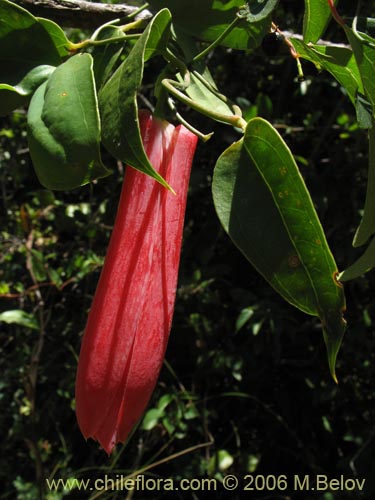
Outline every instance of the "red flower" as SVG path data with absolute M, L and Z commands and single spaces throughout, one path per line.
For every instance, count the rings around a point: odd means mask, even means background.
M 175 190 L 176 196 L 148 176 L 132 168 L 127 167 L 117 214 L 105 261 L 88 319 L 81 349 L 76 382 L 76 412 L 79 425 L 84 436 L 96 439 L 107 452 L 111 453 L 116 443 L 125 441 L 129 433 L 143 413 L 155 386 L 163 362 L 172 320 L 177 282 L 186 199 L 191 167 L 198 138 L 181 125 L 176 127 L 154 117 L 148 111 L 140 111 L 141 131 L 145 150 L 153 166 Z

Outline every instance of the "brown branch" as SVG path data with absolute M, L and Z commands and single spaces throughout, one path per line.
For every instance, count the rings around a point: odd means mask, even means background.
M 118 18 L 123 18 L 135 13 L 140 8 L 124 4 L 107 4 L 91 2 L 84 0 L 15 0 L 15 3 L 24 8 L 37 17 L 43 17 L 54 21 L 64 27 L 77 28 L 93 30 L 105 23 Z M 134 19 L 148 18 L 152 16 L 151 12 L 147 10 L 142 10 Z

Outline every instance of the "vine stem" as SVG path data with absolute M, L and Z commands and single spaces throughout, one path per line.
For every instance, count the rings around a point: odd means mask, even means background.
M 241 23 L 243 19 L 241 17 L 237 16 L 231 23 L 214 42 L 207 47 L 201 52 L 194 57 L 191 61 L 191 63 L 192 63 L 196 62 L 204 57 L 210 52 L 225 39 L 230 32 Z
M 339 15 L 335 5 L 334 0 L 327 0 L 327 1 L 333 17 L 338 24 L 342 26 L 346 25 L 345 24 L 345 22 L 341 16 Z
M 221 122 L 243 130 L 247 127 L 247 123 L 241 116 L 236 114 L 232 115 L 225 115 L 214 111 L 203 106 L 189 97 L 185 94 L 178 90 L 175 86 L 176 83 L 180 85 L 178 82 L 175 82 L 173 80 L 165 78 L 161 82 L 168 92 L 169 92 L 175 97 L 182 102 L 198 112 L 213 119 L 213 120 Z
M 68 47 L 70 52 L 76 52 L 89 46 L 99 46 L 126 40 L 129 39 L 139 38 L 141 34 L 133 34 L 110 38 L 101 40 L 97 40 L 96 38 L 101 28 L 111 25 L 118 21 L 118 18 L 111 23 L 107 23 L 97 30 L 95 32 L 91 38 L 81 41 L 83 42 L 73 43 L 71 42 Z M 143 19 L 140 19 L 118 27 L 118 29 L 125 33 L 131 30 L 136 29 L 143 28 L 147 21 Z
M 182 117 L 182 115 L 177 111 L 172 98 L 168 97 L 168 103 L 170 107 L 181 124 L 185 126 L 185 127 L 200 138 L 203 142 L 207 142 L 211 137 L 214 133 L 212 132 L 208 134 L 204 134 L 194 127 Z

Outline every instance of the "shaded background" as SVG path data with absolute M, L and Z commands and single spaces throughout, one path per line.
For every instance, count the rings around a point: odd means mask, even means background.
M 125 492 L 51 491 L 46 488 L 45 478 L 95 478 L 128 474 L 168 457 L 172 458 L 146 472 L 147 477 L 195 478 L 214 477 L 219 480 L 226 474 L 287 475 L 291 485 L 293 475 L 366 478 L 366 493 L 248 492 L 247 497 L 280 499 L 291 498 L 327 500 L 346 498 L 375 498 L 374 469 L 374 273 L 346 285 L 348 328 L 337 364 L 338 386 L 330 379 L 319 321 L 302 314 L 280 299 L 231 243 L 219 225 L 211 202 L 211 179 L 215 161 L 224 148 L 239 137 L 234 130 L 184 110 L 185 115 L 205 132 L 216 131 L 209 143 L 198 146 L 189 193 L 179 282 L 173 326 L 165 363 L 148 411 L 125 448 L 120 446 L 109 459 L 93 440 L 85 443 L 77 426 L 74 411 L 74 380 L 82 334 L 111 231 L 122 182 L 123 167 L 104 155 L 115 174 L 91 185 L 69 192 L 48 192 L 40 186 L 33 171 L 27 148 L 24 109 L 0 121 L 0 239 L 0 311 L 23 309 L 23 325 L 0 323 L 0 392 L 2 445 L 0 479 L 4 484 L 0 499 L 15 498 L 19 500 L 98 498 L 125 499 Z M 357 128 L 353 108 L 341 89 L 327 73 L 319 73 L 313 65 L 303 62 L 306 81 L 298 84 L 295 61 L 284 53 L 267 55 L 260 49 L 246 53 L 217 48 L 207 62 L 221 91 L 242 106 L 247 117 L 258 114 L 272 121 L 291 148 L 309 188 L 340 270 L 359 255 L 350 245 L 363 208 L 367 170 L 367 140 L 365 132 Z M 303 11 L 299 2 L 283 1 L 273 19 L 283 29 L 301 32 Z M 152 101 L 151 89 L 162 63 L 155 58 L 147 68 L 142 96 Z M 154 492 L 133 492 L 132 498 L 163 498 L 166 494 Z M 333 22 L 326 35 L 329 40 L 343 39 Z M 174 493 L 175 498 L 200 498 L 200 492 Z M 221 490 L 214 497 L 242 498 L 241 491 L 228 494 Z M 83 32 L 73 31 L 70 38 L 85 37 Z M 178 457 L 172 456 L 191 447 L 198 447 Z M 350 4 L 341 2 L 343 13 Z M 213 444 L 198 448 L 201 443 Z

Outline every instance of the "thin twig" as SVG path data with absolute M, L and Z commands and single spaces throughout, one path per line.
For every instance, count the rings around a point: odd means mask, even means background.
M 152 17 L 152 13 L 148 9 L 140 10 L 138 6 L 133 6 L 125 4 L 106 4 L 81 0 L 16 0 L 16 3 L 26 9 L 34 15 L 40 17 L 46 17 L 65 27 L 88 29 L 94 29 L 103 24 L 114 19 L 119 18 L 132 17 L 136 14 L 135 19 L 146 19 Z

